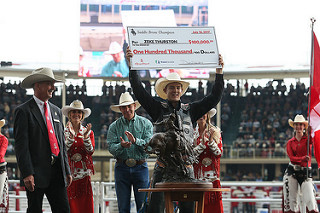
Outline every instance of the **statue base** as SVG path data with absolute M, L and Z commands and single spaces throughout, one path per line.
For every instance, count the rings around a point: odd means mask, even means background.
M 202 182 L 161 182 L 155 184 L 155 188 L 141 189 L 137 190 L 140 192 L 163 192 L 165 199 L 165 205 L 166 213 L 174 213 L 174 207 L 172 201 L 195 201 L 195 213 L 203 213 L 204 203 L 204 196 L 206 192 L 215 192 L 230 191 L 230 189 L 222 188 L 211 188 L 213 187 L 212 183 L 206 182 Z
M 155 188 L 199 188 L 213 188 L 213 186 L 211 182 L 202 182 L 198 181 L 200 182 L 160 182 L 155 184 Z

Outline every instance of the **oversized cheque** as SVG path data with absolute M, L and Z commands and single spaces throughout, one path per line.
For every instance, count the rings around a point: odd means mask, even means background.
M 129 45 L 134 55 L 132 58 L 132 68 L 137 70 L 148 69 L 177 68 L 214 68 L 219 66 L 219 56 L 214 27 L 128 27 L 127 31 L 129 40 Z

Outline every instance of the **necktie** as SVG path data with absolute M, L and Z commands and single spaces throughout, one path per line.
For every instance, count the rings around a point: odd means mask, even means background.
M 51 151 L 54 156 L 57 157 L 60 151 L 59 148 L 58 144 L 50 119 L 47 108 L 47 104 L 48 103 L 44 102 L 44 110 L 47 126 L 48 133 L 50 145 Z

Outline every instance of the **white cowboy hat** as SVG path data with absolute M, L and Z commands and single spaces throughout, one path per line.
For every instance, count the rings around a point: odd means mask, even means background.
M 294 127 L 293 125 L 295 124 L 293 123 L 303 123 L 307 128 L 308 124 L 308 123 L 307 119 L 306 121 L 303 115 L 299 115 L 299 114 L 295 116 L 294 121 L 290 119 L 289 118 L 288 122 L 291 127 Z
M 1 119 L 0 122 L 0 128 L 2 128 L 5 124 L 5 119 Z
M 30 88 L 32 88 L 34 83 L 45 81 L 50 81 L 61 82 L 61 80 L 56 79 L 51 68 L 49 68 L 43 67 L 45 68 L 40 68 L 33 71 L 32 72 L 31 74 L 24 78 L 22 82 L 21 83 L 21 87 L 25 89 Z
M 117 105 L 112 105 L 111 104 L 110 109 L 115 112 L 121 113 L 120 108 L 118 107 L 123 106 L 127 106 L 135 103 L 136 105 L 135 111 L 136 110 L 141 106 L 139 102 L 138 101 L 134 101 L 132 97 L 129 92 L 124 92 L 126 93 L 122 93 L 119 99 L 119 104 Z
M 156 82 L 155 87 L 156 92 L 159 96 L 159 97 L 163 99 L 167 99 L 167 96 L 165 92 L 164 91 L 165 87 L 170 83 L 178 82 L 178 83 L 182 84 L 182 95 L 186 92 L 190 83 L 186 81 L 182 80 L 181 79 L 178 73 L 172 72 L 174 73 L 169 73 L 166 77 L 158 79 Z
M 82 111 L 84 115 L 83 114 L 83 119 L 88 117 L 91 113 L 91 109 L 87 108 L 84 108 L 83 103 L 79 100 L 74 100 L 70 105 L 70 106 L 67 105 L 65 106 L 61 109 L 64 116 L 68 117 L 69 112 L 73 110 L 78 110 Z
M 112 41 L 109 47 L 109 50 L 104 52 L 106 54 L 116 54 L 122 52 L 123 50 L 119 43 L 114 41 L 113 43 Z
M 216 109 L 214 108 L 212 108 L 208 113 L 210 118 L 212 118 L 216 113 Z

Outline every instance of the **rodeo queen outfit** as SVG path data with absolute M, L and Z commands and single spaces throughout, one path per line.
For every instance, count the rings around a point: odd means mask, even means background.
M 196 124 L 196 121 L 211 109 L 217 105 L 221 98 L 224 86 L 222 68 L 217 68 L 215 83 L 210 94 L 203 98 L 202 100 L 186 104 L 181 103 L 180 97 L 188 90 L 189 82 L 182 80 L 178 74 L 174 72 L 169 74 L 165 77 L 157 80 L 155 87 L 156 92 L 161 99 L 152 97 L 144 88 L 139 75 L 139 71 L 130 69 L 129 76 L 129 80 L 135 96 L 139 102 L 151 117 L 154 122 L 158 123 L 169 117 L 173 112 L 175 115 L 175 126 L 181 130 L 182 137 L 191 145 L 193 144 L 193 130 Z M 164 213 L 164 194 L 160 192 L 151 193 L 148 209 L 148 212 L 157 213 Z M 163 164 L 158 158 L 154 168 L 151 187 L 155 187 L 156 183 L 163 181 L 164 171 Z M 194 202 L 179 202 L 180 213 L 194 212 Z M 194 178 L 193 166 L 192 165 L 186 165 L 190 179 Z M 126 54 L 127 62 L 130 62 L 130 57 L 134 56 L 128 47 Z M 155 128 L 154 133 L 167 131 L 164 129 L 159 129 Z M 219 62 L 223 66 L 222 58 L 220 56 Z M 178 82 L 179 88 L 176 87 Z
M 194 145 L 195 145 L 194 150 L 199 162 L 196 164 L 194 164 L 194 168 L 195 178 L 200 180 L 212 182 L 214 188 L 221 188 L 220 179 L 220 158 L 223 152 L 222 143 L 221 133 L 218 127 L 214 126 L 210 123 L 210 119 L 216 114 L 216 109 L 212 108 L 210 111 L 197 121 L 197 125 L 195 130 Z M 204 213 L 223 213 L 222 196 L 222 192 L 205 192 Z
M 66 125 L 64 133 L 69 163 L 73 180 L 67 190 L 70 209 L 70 213 L 94 213 L 93 199 L 93 195 L 90 176 L 94 173 L 94 168 L 92 159 L 92 155 L 94 152 L 95 147 L 94 134 L 91 128 L 91 124 L 89 124 L 85 127 L 80 123 L 91 114 L 91 110 L 84 107 L 81 101 L 75 100 L 68 106 L 64 106 L 62 109 L 62 113 L 68 118 L 68 122 Z
M 308 140 L 307 131 L 308 123 L 302 115 L 296 115 L 293 122 L 290 118 L 288 121 L 290 126 L 294 128 L 294 136 L 286 143 L 287 154 L 290 159 L 290 161 L 283 178 L 283 206 L 284 212 L 293 213 L 306 212 L 306 208 L 310 212 L 316 213 L 319 212 L 317 204 L 315 197 L 315 190 L 313 184 L 311 170 L 311 158 L 312 142 L 311 140 L 308 148 Z
M 9 208 L 8 185 L 8 178 L 6 170 L 6 165 L 7 163 L 4 158 L 8 145 L 8 140 L 5 136 L 1 134 L 1 129 L 5 124 L 5 120 L 3 119 L 1 120 L 0 121 L 0 212 L 8 212 Z

